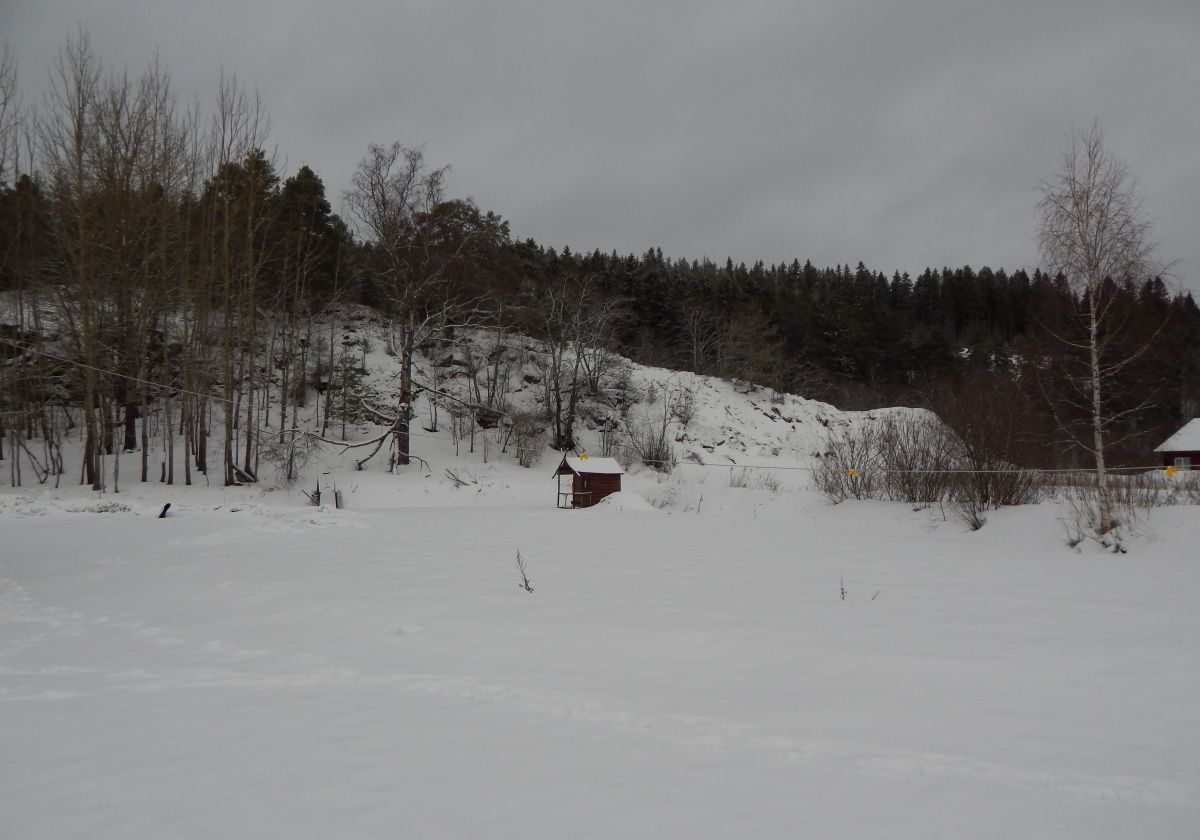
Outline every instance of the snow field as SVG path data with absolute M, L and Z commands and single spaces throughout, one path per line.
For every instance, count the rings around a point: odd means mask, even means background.
M 548 458 L 531 471 L 500 464 L 470 466 L 479 485 L 455 489 L 441 476 L 445 459 L 426 474 L 338 473 L 348 510 L 303 507 L 298 492 L 248 489 L 174 491 L 172 517 L 156 520 L 164 489 L 150 484 L 102 500 L 81 492 L 0 494 L 0 836 L 25 838 L 232 837 L 946 837 L 1193 837 L 1200 833 L 1200 673 L 1198 660 L 1200 574 L 1189 547 L 1200 534 L 1193 508 L 1160 510 L 1130 556 L 1066 550 L 1052 505 L 1000 511 L 976 534 L 936 514 L 879 502 L 830 506 L 810 493 L 733 488 L 720 470 L 699 479 L 642 472 L 626 478 L 626 492 L 589 511 L 556 511 Z M 526 557 L 534 594 L 519 589 L 516 549 Z M 99 513 L 101 501 L 128 507 Z

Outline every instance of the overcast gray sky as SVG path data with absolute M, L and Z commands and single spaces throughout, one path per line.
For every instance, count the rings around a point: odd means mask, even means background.
M 1200 0 L 1129 3 L 1104 0 L 978 0 L 628 3 L 516 2 L 178 2 L 163 0 L 0 0 L 0 33 L 16 49 L 26 99 L 40 98 L 50 63 L 68 35 L 84 24 L 105 66 L 139 71 L 157 48 L 183 97 L 212 100 L 221 66 L 260 91 L 272 119 L 274 141 L 290 172 L 306 162 L 324 178 L 334 207 L 369 141 L 423 145 L 431 163 L 451 163 L 450 190 L 510 219 L 515 235 L 562 247 L 640 252 L 657 245 L 670 257 L 776 261 L 808 258 L 819 266 L 861 261 L 886 272 L 948 266 L 1033 267 L 1036 182 L 1055 169 L 1069 129 L 1102 120 L 1112 149 L 1129 164 L 1145 191 L 1165 261 L 1175 260 L 1179 282 L 1200 289 Z

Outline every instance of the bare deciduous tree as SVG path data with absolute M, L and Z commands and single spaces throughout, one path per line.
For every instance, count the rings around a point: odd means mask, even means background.
M 345 193 L 346 202 L 370 244 L 376 281 L 391 318 L 390 350 L 400 359 L 400 385 L 397 412 L 389 430 L 395 444 L 395 464 L 405 465 L 410 462 L 410 430 L 415 392 L 421 387 L 414 379 L 416 350 L 457 328 L 477 326 L 483 322 L 479 300 L 469 300 L 459 292 L 457 280 L 484 247 L 507 234 L 496 217 L 481 214 L 473 202 L 460 200 L 443 201 L 443 182 L 448 168 L 429 169 L 422 151 L 394 143 L 388 147 L 372 144 L 353 176 L 351 189 Z
M 15 55 L 6 41 L 0 49 L 0 188 L 8 183 L 10 171 L 14 171 L 19 127 L 21 120 L 21 111 L 17 85 L 18 80 L 17 67 Z
M 412 416 L 414 355 L 420 341 L 438 317 L 425 306 L 430 289 L 441 277 L 418 274 L 416 264 L 423 255 L 416 237 L 417 220 L 432 211 L 442 199 L 446 167 L 429 170 L 421 149 L 408 149 L 397 142 L 388 147 L 372 143 L 353 176 L 351 189 L 345 193 L 346 203 L 372 245 L 374 269 L 392 314 L 390 348 L 401 360 L 401 377 L 397 416 L 393 423 L 397 464 L 408 464 L 410 459 L 410 427 Z
M 692 370 L 698 373 L 710 373 L 720 366 L 720 354 L 728 327 L 727 319 L 703 303 L 685 299 L 681 305 L 684 333 L 687 339 L 688 355 Z
M 1064 277 L 1080 300 L 1081 336 L 1059 335 L 1054 336 L 1081 360 L 1080 374 L 1069 380 L 1077 403 L 1090 418 L 1088 434 L 1071 434 L 1073 440 L 1094 457 L 1098 500 L 1098 530 L 1102 535 L 1111 531 L 1115 524 L 1105 452 L 1110 427 L 1136 408 L 1114 409 L 1108 402 L 1107 388 L 1116 376 L 1145 352 L 1147 345 L 1117 355 L 1113 343 L 1126 315 L 1117 305 L 1116 283 L 1153 274 L 1151 223 L 1144 213 L 1142 195 L 1129 168 L 1106 147 L 1104 133 L 1098 122 L 1086 129 L 1072 132 L 1068 148 L 1063 153 L 1060 170 L 1040 183 L 1038 243 L 1046 268 Z
M 544 291 L 537 303 L 538 325 L 543 337 L 543 352 L 534 359 L 542 374 L 547 418 L 553 422 L 553 447 L 562 450 L 575 448 L 574 429 L 581 393 L 588 385 L 598 392 L 602 376 L 611 369 L 614 359 L 609 349 L 617 316 L 616 301 L 598 299 L 591 290 L 591 283 L 588 279 L 577 285 L 565 281 Z

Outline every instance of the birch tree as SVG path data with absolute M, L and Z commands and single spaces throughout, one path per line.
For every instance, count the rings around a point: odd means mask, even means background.
M 1045 267 L 1064 278 L 1079 301 L 1078 330 L 1054 336 L 1073 358 L 1074 372 L 1065 379 L 1070 392 L 1061 397 L 1090 419 L 1083 434 L 1060 421 L 1060 426 L 1094 459 L 1098 500 L 1097 531 L 1104 536 L 1116 526 L 1106 451 L 1112 426 L 1143 406 L 1139 403 L 1118 408 L 1112 401 L 1112 389 L 1119 374 L 1148 350 L 1148 341 L 1139 347 L 1118 349 L 1117 339 L 1128 315 L 1118 303 L 1120 283 L 1153 275 L 1151 223 L 1144 213 L 1142 193 L 1126 164 L 1106 147 L 1104 132 L 1098 122 L 1086 129 L 1072 132 L 1058 172 L 1040 182 L 1038 242 Z

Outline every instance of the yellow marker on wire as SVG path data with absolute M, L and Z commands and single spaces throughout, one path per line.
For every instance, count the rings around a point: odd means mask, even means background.
M 1171 465 L 1166 467 L 1165 472 L 1167 478 L 1174 478 L 1179 470 L 1173 465 Z
M 851 467 L 847 472 L 848 477 L 852 479 L 856 478 L 860 475 L 857 470 Z

